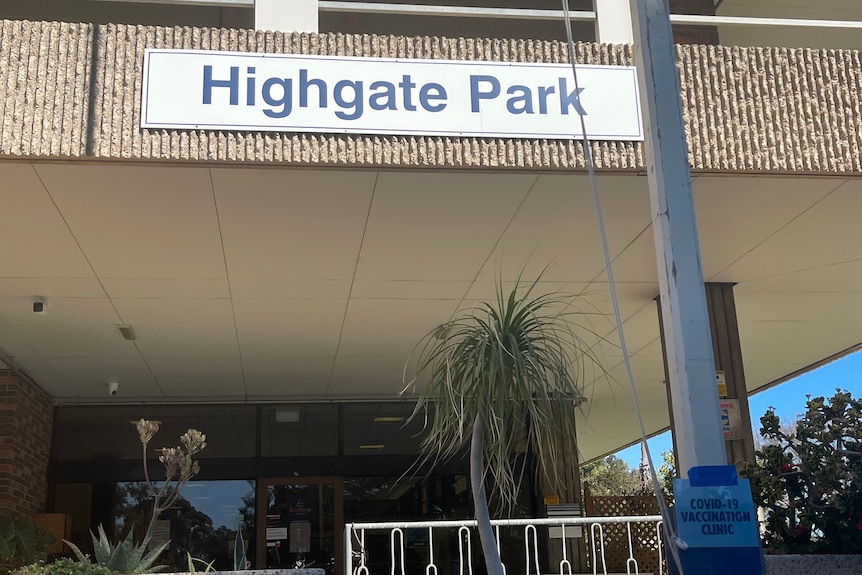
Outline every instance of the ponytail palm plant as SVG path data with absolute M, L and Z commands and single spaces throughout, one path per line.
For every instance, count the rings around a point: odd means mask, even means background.
M 420 395 L 412 418 L 426 417 L 426 436 L 422 444 L 423 462 L 434 464 L 462 453 L 469 442 L 471 486 L 481 543 L 489 575 L 502 575 L 502 564 L 490 520 L 486 481 L 500 501 L 510 509 L 515 505 L 524 469 L 515 463 L 514 454 L 518 448 L 528 447 L 537 457 L 539 467 L 552 489 L 562 488 L 564 480 L 557 463 L 577 450 L 575 411 L 584 398 L 579 381 L 590 354 L 572 324 L 571 298 L 557 294 L 533 296 L 535 282 L 522 290 L 517 286 L 507 295 L 499 284 L 495 303 L 485 303 L 434 329 L 417 345 L 416 371 L 407 389 L 416 388 Z

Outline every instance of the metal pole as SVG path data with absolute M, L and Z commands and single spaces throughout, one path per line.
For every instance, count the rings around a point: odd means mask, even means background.
M 638 74 L 646 137 L 646 148 L 653 228 L 656 249 L 673 410 L 680 471 L 684 477 L 692 466 L 727 464 L 721 423 L 710 328 L 704 287 L 680 97 L 669 11 L 667 0 L 630 0 Z

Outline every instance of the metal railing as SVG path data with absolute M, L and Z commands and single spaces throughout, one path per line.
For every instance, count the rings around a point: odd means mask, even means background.
M 544 537 L 578 542 L 588 559 L 588 573 L 606 575 L 624 572 L 628 575 L 646 575 L 644 565 L 651 554 L 649 563 L 658 568 L 648 573 L 665 574 L 661 516 L 625 516 L 620 517 L 585 517 L 497 520 L 492 521 L 498 550 L 503 549 L 503 567 L 505 575 L 549 575 L 541 569 L 540 550 Z M 345 575 L 409 575 L 459 575 L 473 575 L 473 540 L 477 537 L 475 520 L 453 521 L 437 521 L 364 523 L 350 523 L 345 526 Z M 581 572 L 568 545 L 561 545 L 561 560 L 550 571 L 561 575 L 572 575 Z M 387 546 L 387 556 L 371 563 L 368 551 L 371 536 L 377 537 L 376 554 Z M 502 549 L 502 536 L 522 542 L 522 555 L 509 545 Z M 442 547 L 446 547 L 447 562 L 440 559 Z M 540 533 L 539 527 L 549 527 L 549 534 Z M 612 552 L 617 556 L 614 562 L 609 557 Z M 408 546 L 413 552 L 408 560 Z M 609 536 L 612 529 L 615 533 L 614 537 Z
M 523 20 L 537 20 L 558 21 L 563 19 L 563 10 L 519 8 L 494 8 L 424 4 L 401 4 L 378 2 L 365 2 L 345 0 L 320 0 L 318 4 L 320 12 L 357 13 L 373 13 L 395 15 L 470 17 Z M 671 21 L 675 24 L 702 26 L 769 27 L 817 28 L 830 29 L 862 29 L 862 21 L 789 18 L 671 14 Z M 254 7 L 254 0 L 105 0 L 115 2 L 126 2 L 172 4 L 226 7 Z M 572 20 L 581 21 L 595 21 L 596 11 L 574 10 L 569 12 Z

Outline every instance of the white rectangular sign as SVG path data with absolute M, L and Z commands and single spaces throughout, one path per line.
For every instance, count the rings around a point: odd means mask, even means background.
M 340 57 L 151 49 L 145 51 L 141 127 L 150 128 L 459 136 L 572 139 L 582 137 L 579 112 L 583 112 L 589 138 L 599 140 L 643 140 L 635 67 L 578 65 L 578 91 L 575 87 L 570 65 Z

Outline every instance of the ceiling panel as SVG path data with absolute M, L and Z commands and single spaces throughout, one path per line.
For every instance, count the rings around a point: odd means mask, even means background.
M 377 281 L 373 280 L 358 280 L 353 283 L 350 294 L 352 298 L 361 299 L 413 299 L 428 300 L 432 299 L 461 300 L 471 287 L 471 281 L 440 281 L 430 280 L 424 281 L 408 280 Z
M 398 355 L 406 359 L 422 337 L 437 326 L 449 320 L 457 302 L 450 300 L 366 300 L 352 299 L 348 307 L 339 348 L 339 355 Z
M 280 398 L 322 398 L 325 394 L 333 363 L 334 357 L 243 357 L 243 367 L 249 396 L 265 399 Z
M 115 278 L 105 278 L 100 281 L 110 298 L 198 298 L 202 299 L 225 298 L 230 298 L 230 291 L 227 280 L 223 278 L 201 279 L 177 279 L 155 278 L 137 279 Z
M 742 281 L 811 269 L 862 258 L 862 234 L 857 224 L 852 226 L 850 214 L 862 214 L 862 180 L 848 180 L 833 192 L 758 245 L 750 248 L 745 255 L 716 276 L 716 281 Z
M 239 355 L 233 314 L 230 299 L 137 299 L 115 298 L 113 302 L 124 322 L 131 324 L 134 328 L 137 336 L 136 344 L 146 358 L 161 357 L 234 357 Z
M 528 175 L 506 174 L 380 172 L 356 277 L 360 280 L 419 280 L 468 281 L 474 278 L 536 178 Z
M 482 279 L 491 282 L 501 276 L 505 279 L 514 280 L 518 277 L 535 278 L 542 274 L 542 279 L 548 281 L 590 282 L 603 270 L 603 259 L 592 197 L 586 176 L 542 175 L 532 190 L 527 200 L 514 219 L 483 270 Z M 610 252 L 615 255 L 625 248 L 650 222 L 649 194 L 645 178 L 631 176 L 599 177 L 598 182 Z
M 705 278 L 712 278 L 813 206 L 846 180 L 827 178 L 789 178 L 767 177 L 746 178 L 728 177 L 696 177 L 693 184 L 699 238 Z
M 581 460 L 585 461 L 616 450 L 625 442 L 633 441 L 640 436 L 637 417 L 629 387 L 625 382 L 622 367 L 612 371 L 617 376 L 619 383 L 597 386 L 594 394 L 590 397 L 588 389 L 588 400 L 578 415 L 578 431 L 581 438 L 579 445 Z M 666 427 L 669 421 L 665 388 L 662 382 L 663 370 L 660 363 L 652 362 L 644 363 L 634 362 L 635 378 L 638 385 L 638 399 L 647 435 L 652 434 Z
M 774 363 L 744 362 L 746 385 L 750 393 L 754 392 L 760 387 L 784 377 L 801 368 L 795 363 Z
M 336 361 L 328 394 L 330 398 L 345 397 L 380 397 L 392 399 L 396 399 L 405 387 L 404 380 L 405 365 L 409 357 L 408 355 L 394 355 L 390 356 L 339 356 Z M 413 374 L 408 373 L 408 378 Z
M 230 278 L 230 289 L 233 298 L 242 299 L 262 298 L 273 299 L 347 299 L 351 293 L 351 280 L 327 280 L 286 278 L 270 279 L 239 277 L 235 275 Z
M 212 173 L 218 204 L 227 265 L 231 277 L 268 278 L 350 279 L 353 273 L 373 191 L 376 173 L 347 171 L 214 169 Z
M 5 246 L 0 252 L 0 277 L 38 277 L 91 278 L 93 274 L 87 262 L 39 179 L 32 165 L 21 163 L 1 163 L 0 168 L 0 203 L 3 207 L 3 222 L 0 226 L 0 245 Z
M 498 289 L 502 287 L 502 293 L 507 297 L 516 287 L 519 294 L 523 294 L 529 289 L 533 296 L 548 294 L 558 294 L 564 297 L 571 297 L 575 300 L 581 299 L 575 296 L 582 293 L 589 288 L 589 282 L 540 281 L 534 282 L 535 277 L 526 276 L 520 282 L 513 280 L 506 280 L 500 281 L 498 277 L 493 277 L 483 274 L 483 276 L 476 280 L 471 286 L 465 297 L 466 301 L 487 302 L 496 302 L 498 297 Z
M 830 293 L 826 292 L 793 292 L 771 293 L 742 291 L 735 294 L 737 313 L 748 321 L 781 321 L 788 322 L 808 320 L 827 321 L 832 320 L 843 321 L 850 317 L 862 317 L 862 300 L 857 293 L 851 292 Z
M 748 281 L 742 281 L 735 286 L 735 293 L 750 292 L 781 293 L 787 292 L 828 293 L 857 293 L 862 292 L 862 259 L 852 261 L 822 266 L 800 271 L 763 277 Z
M 106 295 L 97 278 L 60 278 L 38 277 L 20 277 L 16 278 L 0 277 L 0 300 L 14 300 L 14 305 L 19 305 L 31 309 L 30 304 L 37 299 L 60 297 L 65 298 L 101 298 Z
M 658 280 L 657 264 L 654 234 L 651 226 L 640 231 L 639 235 L 619 253 L 612 259 L 612 267 L 615 281 L 634 283 L 650 283 L 657 284 Z M 596 279 L 598 281 L 607 281 L 603 265 Z
M 750 362 L 760 364 L 780 364 L 788 362 L 788 358 L 793 358 L 798 370 L 831 356 L 862 342 L 862 325 L 853 317 L 848 316 L 845 320 L 759 321 L 748 321 L 740 318 L 739 326 L 744 365 Z M 758 381 L 751 377 L 747 377 L 747 385 L 750 390 L 768 384 L 770 381 Z
M 81 356 L 126 357 L 138 355 L 133 344 L 123 339 L 116 326 L 119 320 L 108 298 L 52 298 L 44 313 L 38 314 L 32 312 L 32 303 L 26 298 L 0 299 L 0 313 L 11 327 L 34 349 L 43 356 Z
M 219 229 L 208 170 L 203 168 L 65 164 L 40 164 L 37 170 L 97 274 L 109 278 L 217 278 L 225 276 Z
M 147 359 L 148 364 L 166 397 L 171 398 L 205 398 L 209 400 L 224 399 L 245 399 L 245 389 L 240 361 L 238 357 L 160 357 Z
M 234 309 L 240 346 L 243 357 L 282 357 L 335 355 L 346 306 L 348 300 L 292 300 L 234 299 Z
M 66 357 L 46 358 L 59 376 L 56 384 L 51 391 L 52 395 L 72 399 L 78 397 L 95 397 L 109 399 L 107 383 L 116 382 L 120 384 L 117 395 L 112 399 L 121 401 L 133 398 L 161 397 L 162 394 L 147 366 L 140 356 L 115 358 L 93 357 Z

